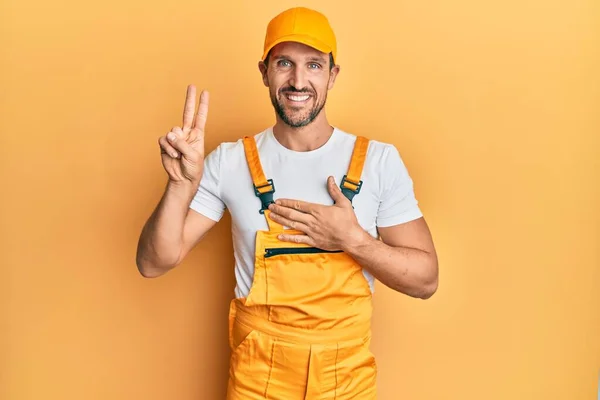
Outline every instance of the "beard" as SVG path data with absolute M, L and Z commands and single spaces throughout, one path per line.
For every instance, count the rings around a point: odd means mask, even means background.
M 293 128 L 299 128 L 309 125 L 319 114 L 325 105 L 327 97 L 326 91 L 321 103 L 313 91 L 307 89 L 297 90 L 291 87 L 287 87 L 279 90 L 279 96 L 284 96 L 288 93 L 300 95 L 303 94 L 310 94 L 313 101 L 313 107 L 308 110 L 297 110 L 286 108 L 282 101 L 279 100 L 278 96 L 271 92 L 271 102 L 277 114 L 285 124 Z

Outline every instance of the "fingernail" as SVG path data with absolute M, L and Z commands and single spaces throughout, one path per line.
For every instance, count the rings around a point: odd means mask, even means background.
M 176 139 L 176 135 L 174 133 L 170 132 L 167 136 L 168 140 L 172 141 L 171 142 L 175 140 Z
M 174 152 L 172 153 L 172 157 L 177 158 L 178 157 L 178 153 Z

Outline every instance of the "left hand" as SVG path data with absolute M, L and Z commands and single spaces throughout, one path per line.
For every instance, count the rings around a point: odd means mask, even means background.
M 366 233 L 359 224 L 350 201 L 344 196 L 331 175 L 327 182 L 330 195 L 334 201 L 333 205 L 329 206 L 290 199 L 278 199 L 275 204 L 270 205 L 271 217 L 274 221 L 293 229 L 301 231 L 305 235 L 289 234 L 282 234 L 277 237 L 282 241 L 306 244 L 324 250 L 343 250 L 358 242 Z

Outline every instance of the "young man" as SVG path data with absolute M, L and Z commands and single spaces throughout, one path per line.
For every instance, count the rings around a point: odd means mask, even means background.
M 195 118 L 195 87 L 188 87 L 182 125 L 159 139 L 162 163 L 170 179 L 163 197 L 141 233 L 136 262 L 143 277 L 157 277 L 178 265 L 227 210 L 231 213 L 235 256 L 236 289 L 230 308 L 230 343 L 232 351 L 227 399 L 374 399 L 376 395 L 376 364 L 370 349 L 371 298 L 374 279 L 405 295 L 426 299 L 436 291 L 438 272 L 436 253 L 428 227 L 414 197 L 412 181 L 394 146 L 347 133 L 329 124 L 324 108 L 328 91 L 333 88 L 338 72 L 336 38 L 325 16 L 307 8 L 294 8 L 281 13 L 269 23 L 259 69 L 277 115 L 275 126 L 233 143 L 223 143 L 204 159 L 204 130 L 208 109 L 208 93 L 203 91 Z

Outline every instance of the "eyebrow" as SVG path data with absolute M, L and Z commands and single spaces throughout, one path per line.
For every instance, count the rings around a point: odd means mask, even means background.
M 325 63 L 325 58 L 318 56 L 310 56 L 307 61 Z M 287 55 L 283 54 L 282 54 L 272 57 L 276 60 L 282 59 L 286 59 L 291 60 L 291 57 Z
M 308 59 L 310 61 L 315 61 L 319 62 L 324 63 L 326 62 L 325 58 L 318 56 L 313 56 Z

